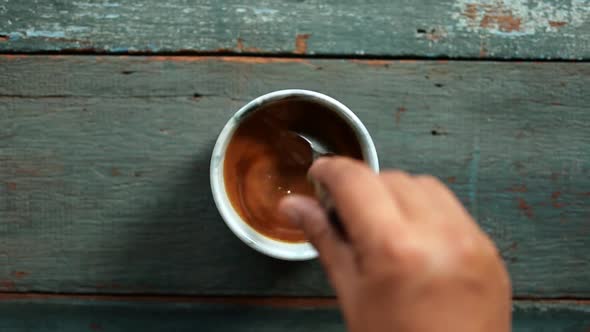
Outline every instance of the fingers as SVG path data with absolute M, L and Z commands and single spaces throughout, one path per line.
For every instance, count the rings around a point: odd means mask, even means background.
M 383 241 L 389 241 L 392 234 L 400 235 L 403 230 L 400 217 L 400 211 L 392 199 L 388 189 L 378 176 L 363 163 L 352 159 L 340 157 L 319 158 L 310 169 L 309 174 L 324 186 L 330 195 L 350 240 L 353 246 L 359 246 L 365 249 L 375 248 Z
M 397 202 L 400 209 L 404 215 L 409 218 L 408 222 L 413 222 L 416 220 L 421 220 L 421 218 L 426 213 L 431 211 L 431 204 L 430 196 L 427 192 L 427 189 L 420 185 L 416 180 L 416 178 L 407 173 L 400 171 L 388 171 L 379 174 L 379 176 L 385 184 L 389 191 L 393 199 Z
M 355 268 L 355 262 L 352 250 L 348 244 L 342 240 L 330 224 L 323 209 L 316 200 L 307 197 L 296 195 L 290 195 L 283 199 L 279 205 L 279 211 L 288 217 L 290 221 L 298 225 L 302 228 L 308 239 L 319 252 L 320 259 L 334 286 L 337 290 L 343 284 L 345 279 L 351 277 Z

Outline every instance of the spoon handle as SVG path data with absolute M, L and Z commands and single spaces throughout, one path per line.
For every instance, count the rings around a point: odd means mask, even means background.
M 343 224 L 338 213 L 334 208 L 330 208 L 327 212 L 328 218 L 332 226 L 336 231 L 341 238 L 346 239 L 347 239 L 347 234 Z
M 318 199 L 321 205 L 325 210 L 331 225 L 336 231 L 343 239 L 347 239 L 347 235 L 346 230 L 336 209 L 335 208 L 332 200 L 328 193 L 322 185 L 318 182 L 311 178 L 309 178 L 312 183 L 314 187 L 316 196 Z

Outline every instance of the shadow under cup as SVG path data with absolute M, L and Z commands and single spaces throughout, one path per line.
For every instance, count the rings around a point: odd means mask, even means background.
M 301 133 L 313 137 L 333 153 L 365 161 L 374 169 L 378 170 L 377 157 L 373 143 L 368 133 L 358 118 L 343 105 L 331 98 L 318 93 L 302 90 L 283 90 L 259 97 L 236 113 L 224 128 L 216 144 L 211 165 L 211 183 L 216 204 L 225 221 L 233 232 L 250 246 L 272 257 L 294 260 L 310 259 L 316 257 L 317 253 L 306 240 L 302 231 L 288 221 L 277 209 L 279 201 L 287 195 L 296 194 L 314 197 L 314 188 L 307 178 L 307 172 L 312 163 L 311 149 L 302 150 L 291 138 L 293 133 Z

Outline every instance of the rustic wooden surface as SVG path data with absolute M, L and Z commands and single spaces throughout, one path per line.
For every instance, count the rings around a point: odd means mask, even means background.
M 27 331 L 52 332 L 97 331 L 105 332 L 134 331 L 263 331 L 306 331 L 315 330 L 328 332 L 345 330 L 342 318 L 334 306 L 318 306 L 314 305 L 294 306 L 274 306 L 251 304 L 212 303 L 188 301 L 184 299 L 150 299 L 144 300 L 119 298 L 107 299 L 72 298 L 33 298 L 0 300 L 0 313 L 4 316 L 0 321 L 0 329 L 4 332 L 23 332 Z M 590 305 L 571 302 L 544 303 L 528 302 L 516 302 L 513 311 L 513 332 L 585 332 L 590 326 Z
M 0 2 L 0 51 L 19 52 L 55 51 L 112 52 L 116 53 L 137 52 L 224 52 L 311 55 L 358 55 L 483 58 L 564 59 L 588 59 L 590 55 L 590 0 L 430 0 L 424 1 L 402 0 L 280 0 L 241 1 L 237 0 L 208 0 L 192 1 L 178 0 L 40 1 L 32 0 L 10 1 Z
M 317 262 L 289 263 L 262 257 L 235 238 L 221 220 L 213 204 L 208 184 L 209 158 L 217 134 L 234 111 L 254 97 L 280 88 L 305 88 L 324 92 L 344 102 L 365 122 L 376 143 L 382 166 L 434 174 L 449 184 L 497 244 L 510 270 L 515 293 L 514 331 L 587 331 L 590 327 L 590 177 L 590 63 L 574 60 L 590 60 L 590 0 L 371 0 L 222 0 L 0 1 L 0 57 L 0 331 L 229 331 L 340 331 L 344 328 L 333 298 L 316 298 L 333 295 Z M 443 58 L 470 60 L 446 62 Z
M 24 292 L 209 294 L 214 295 L 332 295 L 317 262 L 293 263 L 276 261 L 254 252 L 235 238 L 222 221 L 213 204 L 208 183 L 209 159 L 216 136 L 230 115 L 251 98 L 275 89 L 295 87 L 322 91 L 344 102 L 364 121 L 375 141 L 383 168 L 396 167 L 419 173 L 432 173 L 448 183 L 498 245 L 510 269 L 516 297 L 589 297 L 590 259 L 590 135 L 590 93 L 590 63 L 509 63 L 328 60 L 224 57 L 1 56 L 0 67 L 4 81 L 0 89 L 0 290 Z

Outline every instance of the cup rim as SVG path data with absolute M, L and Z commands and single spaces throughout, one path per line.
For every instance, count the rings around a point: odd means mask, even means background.
M 237 237 L 252 248 L 266 255 L 279 259 L 297 261 L 315 259 L 319 254 L 309 242 L 294 243 L 279 241 L 264 235 L 254 229 L 237 213 L 230 200 L 225 189 L 224 169 L 225 151 L 235 131 L 243 120 L 245 116 L 266 104 L 289 98 L 301 98 L 318 102 L 335 112 L 348 124 L 355 133 L 363 154 L 363 158 L 370 168 L 377 172 L 379 171 L 379 166 L 377 154 L 373 141 L 368 131 L 358 117 L 347 107 L 335 99 L 319 92 L 299 89 L 288 89 L 271 92 L 258 97 L 239 109 L 226 123 L 218 137 L 213 150 L 210 166 L 210 184 L 215 204 L 224 222 Z

